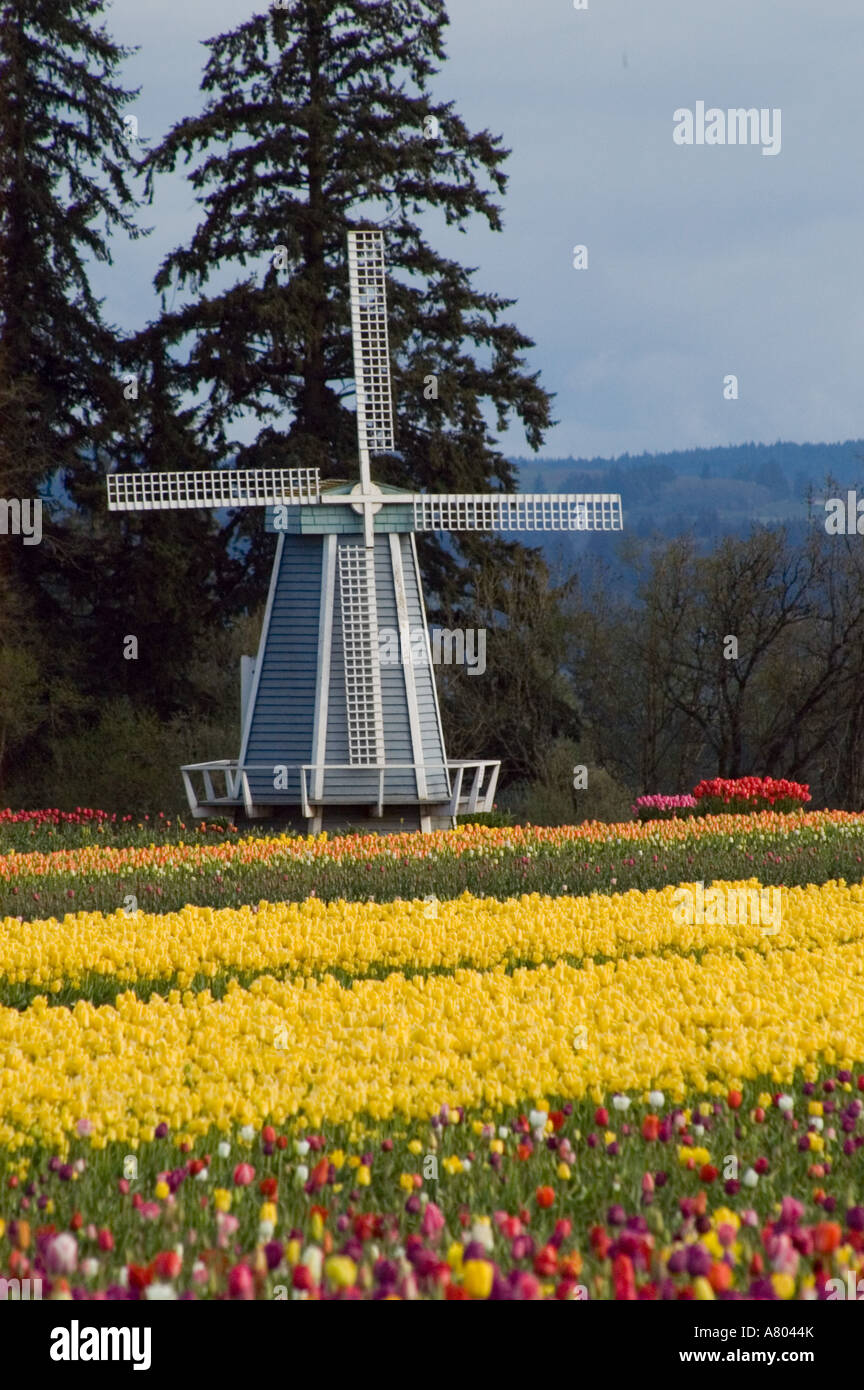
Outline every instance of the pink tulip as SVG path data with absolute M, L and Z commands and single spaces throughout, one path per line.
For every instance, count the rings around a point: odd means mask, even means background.
M 64 1232 L 54 1237 L 47 1249 L 46 1256 L 46 1263 L 49 1273 L 64 1274 L 73 1273 L 77 1267 L 78 1247 L 76 1238 L 70 1233 Z
M 421 1223 L 421 1232 L 427 1239 L 436 1237 L 445 1225 L 445 1219 L 440 1209 L 433 1201 L 427 1203 Z

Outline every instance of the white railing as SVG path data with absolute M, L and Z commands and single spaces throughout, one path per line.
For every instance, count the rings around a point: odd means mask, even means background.
M 459 808 L 452 814 L 463 814 L 486 813 L 493 809 L 494 798 L 501 766 L 500 761 L 487 760 L 483 761 L 465 760 L 449 761 L 448 769 L 456 774 L 454 780 L 451 804 Z M 465 772 L 474 768 L 473 780 L 464 808 L 461 804 L 462 788 Z
M 311 819 L 320 807 L 329 804 L 345 804 L 344 794 L 318 795 L 310 802 L 308 776 L 314 775 L 317 785 L 327 772 L 377 773 L 377 794 L 372 813 L 379 818 L 384 813 L 385 776 L 392 772 L 425 770 L 427 774 L 443 771 L 451 787 L 446 814 L 453 816 L 492 811 L 501 762 L 493 760 L 457 760 L 452 762 L 371 764 L 364 766 L 353 764 L 334 764 L 276 765 L 287 772 L 299 773 L 302 815 Z M 240 765 L 238 760 L 219 760 L 184 766 L 181 771 L 192 816 L 200 817 L 221 807 L 243 806 L 248 816 L 254 818 L 262 814 L 249 786 L 248 774 L 264 771 L 272 776 L 275 765 Z M 192 781 L 195 772 L 203 777 L 205 792 L 203 800 L 198 799 Z M 213 784 L 213 774 L 224 776 L 225 795 L 218 795 Z M 467 772 L 473 773 L 470 790 L 463 792 Z M 444 805 L 430 797 L 428 804 Z

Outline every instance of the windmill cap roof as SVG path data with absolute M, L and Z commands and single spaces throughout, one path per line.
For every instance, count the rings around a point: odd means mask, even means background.
M 320 483 L 320 492 L 333 495 L 350 494 L 357 485 L 359 480 L 355 479 L 351 480 L 325 480 Z M 397 486 L 384 483 L 376 483 L 373 479 L 373 484 L 381 493 L 402 494 L 411 490 L 409 486 Z

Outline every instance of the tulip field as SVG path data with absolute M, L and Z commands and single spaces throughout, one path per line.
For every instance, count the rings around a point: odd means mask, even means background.
M 426 836 L 308 838 L 102 816 L 0 813 L 0 1281 L 37 1281 L 45 1300 L 825 1301 L 864 1293 L 864 814 L 766 808 L 692 814 L 691 798 L 667 798 L 664 818 L 558 828 L 470 826 Z M 759 902 L 767 884 L 779 892 L 777 919 L 731 914 L 711 904 Z M 705 795 L 730 799 L 715 782 Z M 777 805 L 795 799 L 783 783 Z

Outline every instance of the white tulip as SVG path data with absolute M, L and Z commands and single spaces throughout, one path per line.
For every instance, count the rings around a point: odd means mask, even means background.
M 744 1173 L 742 1177 L 742 1182 L 744 1186 L 751 1188 L 755 1188 L 758 1183 L 759 1176 L 753 1168 L 748 1168 Z
M 145 1298 L 150 1301 L 163 1301 L 176 1300 L 178 1296 L 175 1288 L 171 1284 L 165 1283 L 154 1283 L 145 1288 Z
M 229 1142 L 222 1140 L 217 1146 L 217 1153 L 219 1157 L 224 1158 L 230 1157 L 231 1147 Z
M 654 1109 L 662 1107 L 665 1101 L 665 1097 L 663 1091 L 655 1090 L 650 1092 L 649 1097 L 649 1102 Z
M 494 1237 L 490 1224 L 478 1221 L 474 1223 L 471 1233 L 472 1240 L 482 1245 L 487 1252 L 491 1252 L 494 1247 Z

